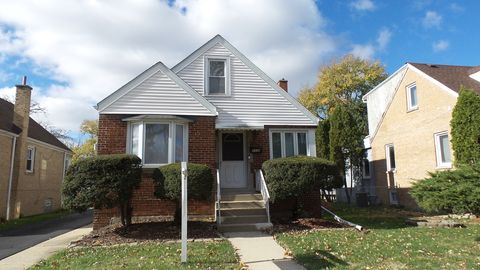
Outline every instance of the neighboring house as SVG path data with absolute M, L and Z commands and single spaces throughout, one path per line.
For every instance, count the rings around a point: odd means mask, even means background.
M 48 212 L 61 208 L 61 189 L 65 171 L 71 159 L 71 150 L 30 117 L 31 94 L 32 88 L 25 84 L 16 86 L 16 94 L 15 105 L 0 98 L 0 219 L 11 219 Z
M 398 204 L 413 208 L 418 207 L 408 193 L 409 189 L 415 181 L 428 177 L 428 172 L 453 168 L 453 154 L 451 146 L 450 123 L 452 116 L 452 111 L 456 103 L 458 93 L 462 86 L 480 93 L 480 67 L 427 64 L 407 63 L 375 88 L 365 95 L 363 99 L 367 104 L 368 110 L 369 140 L 371 145 L 372 179 L 372 184 L 376 189 L 376 194 L 383 204 Z
M 154 199 L 150 168 L 181 161 L 208 164 L 215 176 L 217 168 L 222 194 L 243 194 L 252 200 L 260 198 L 254 191 L 259 188 L 260 179 L 255 179 L 255 173 L 266 159 L 297 155 L 315 156 L 315 130 L 319 120 L 287 93 L 287 81 L 282 80 L 277 84 L 221 36 L 217 35 L 171 69 L 159 62 L 98 103 L 99 119 L 98 154 L 133 153 L 142 158 L 144 172 L 142 184 L 135 192 L 133 200 L 133 216 L 156 216 L 173 214 L 173 203 Z M 214 216 L 215 202 L 189 202 L 190 214 Z M 95 213 L 94 229 L 105 225 L 118 213 L 115 209 L 97 209 Z M 221 198 L 232 198 L 236 197 L 226 195 Z

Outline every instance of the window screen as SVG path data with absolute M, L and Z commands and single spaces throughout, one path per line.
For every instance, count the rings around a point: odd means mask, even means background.
M 145 128 L 145 164 L 164 164 L 168 163 L 168 148 L 169 128 L 169 124 L 147 124 Z
M 225 74 L 225 61 L 223 60 L 210 60 L 209 63 L 209 77 L 208 90 L 209 94 L 225 94 L 225 79 L 226 81 Z

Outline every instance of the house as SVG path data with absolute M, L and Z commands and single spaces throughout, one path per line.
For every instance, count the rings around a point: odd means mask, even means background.
M 369 134 L 367 138 L 371 146 L 372 179 L 370 185 L 375 187 L 376 194 L 383 204 L 398 204 L 413 208 L 417 207 L 414 201 L 407 192 L 413 183 L 428 176 L 428 172 L 448 169 L 452 168 L 453 153 L 451 145 L 450 122 L 459 91 L 462 86 L 480 93 L 480 66 L 461 66 L 413 63 L 407 63 L 363 97 L 368 106 L 368 122 Z
M 30 116 L 30 109 L 32 88 L 26 84 L 26 77 L 24 83 L 16 86 L 16 92 L 15 105 L 0 98 L 0 211 L 0 218 L 6 220 L 53 211 L 61 208 L 61 188 L 66 168 L 69 164 L 72 154 L 71 150 L 34 120 Z
M 234 205 L 242 198 L 263 206 L 254 213 L 268 212 L 264 197 L 255 192 L 262 184 L 258 171 L 264 161 L 272 158 L 299 155 L 316 156 L 315 129 L 319 120 L 288 93 L 287 80 L 282 80 L 277 84 L 240 52 L 221 36 L 217 35 L 171 69 L 158 62 L 100 102 L 96 107 L 99 113 L 98 154 L 133 153 L 142 158 L 144 172 L 141 186 L 134 192 L 133 203 L 133 217 L 172 215 L 175 206 L 170 202 L 153 198 L 152 169 L 165 164 L 182 161 L 207 164 L 218 181 L 215 191 L 217 202 L 190 201 L 189 214 L 207 216 L 220 215 L 218 207 L 229 205 L 240 211 L 243 204 Z M 109 224 L 118 211 L 114 209 L 95 209 L 94 214 L 94 229 Z M 263 214 L 250 223 L 266 223 Z M 228 220 L 225 215 L 220 222 Z

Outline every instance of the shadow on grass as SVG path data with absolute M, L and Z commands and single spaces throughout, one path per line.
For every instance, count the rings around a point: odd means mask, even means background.
M 475 239 L 476 242 L 480 242 L 480 236 L 477 236 Z
M 328 252 L 323 250 L 318 250 L 313 253 L 312 252 L 306 253 L 300 255 L 295 257 L 296 260 L 300 262 L 304 265 L 309 269 L 328 269 L 332 268 L 336 266 L 346 266 L 350 265 L 347 262 Z

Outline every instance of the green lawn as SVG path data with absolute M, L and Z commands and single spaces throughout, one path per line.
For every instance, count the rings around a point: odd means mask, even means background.
M 370 229 L 369 233 L 364 234 L 354 230 L 326 230 L 279 233 L 275 236 L 280 243 L 291 251 L 294 257 L 308 269 L 480 269 L 480 224 L 468 224 L 466 228 L 426 228 L 408 227 L 403 224 L 408 213 L 393 209 L 362 209 L 350 207 L 335 207 L 334 212 L 346 219 L 364 226 Z
M 188 263 L 184 264 L 180 264 L 180 243 L 140 244 L 132 246 L 125 245 L 113 247 L 91 247 L 68 249 L 61 252 L 29 269 L 159 269 L 220 269 L 240 269 L 240 264 L 233 248 L 227 240 L 220 241 L 212 241 L 188 243 Z
M 53 212 L 42 214 L 24 217 L 21 217 L 21 218 L 8 221 L 0 222 L 0 231 L 9 229 L 13 229 L 19 227 L 23 225 L 28 224 L 39 222 L 51 219 L 57 218 L 71 214 L 71 212 L 66 210 L 59 210 Z

